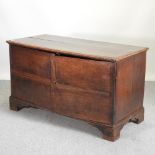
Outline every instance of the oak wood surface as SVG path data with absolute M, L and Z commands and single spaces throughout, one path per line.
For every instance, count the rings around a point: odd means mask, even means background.
M 11 86 L 10 109 L 17 111 L 25 107 L 31 107 L 49 110 L 56 113 L 88 122 L 98 128 L 103 134 L 103 138 L 109 140 L 113 141 L 119 138 L 122 127 L 128 122 L 139 123 L 143 121 L 144 117 L 143 99 L 144 95 L 145 69 L 146 61 L 146 54 L 147 48 L 143 48 L 132 46 L 100 42 L 62 37 L 45 35 L 41 35 L 12 41 L 8 41 L 10 45 L 10 58 Z
M 144 90 L 145 76 L 146 56 L 146 52 L 143 52 L 125 59 L 120 61 L 117 63 L 117 67 L 116 94 L 116 111 L 115 120 L 116 122 L 135 109 L 137 109 L 143 106 Z
M 37 35 L 39 36 L 35 36 L 12 40 L 6 41 L 10 44 L 13 44 L 40 49 L 55 53 L 56 52 L 62 54 L 72 55 L 82 57 L 94 59 L 105 60 L 111 61 L 115 61 L 134 54 L 137 53 L 148 50 L 146 49 L 148 48 L 142 47 L 127 45 L 112 43 L 105 42 L 99 41 L 95 41 L 83 39 L 72 38 L 60 36 L 48 35 Z

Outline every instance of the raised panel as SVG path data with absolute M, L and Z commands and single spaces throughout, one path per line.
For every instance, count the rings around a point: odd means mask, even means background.
M 74 89 L 70 89 L 63 87 L 56 86 L 54 93 L 54 109 L 57 113 L 72 117 L 77 118 L 84 120 L 87 120 L 99 122 L 110 124 L 112 123 L 112 100 L 111 96 L 106 95 L 101 93 L 95 92 L 97 93 L 92 92 L 82 91 Z
M 50 56 L 45 53 L 38 50 L 28 48 L 17 46 L 11 46 L 11 65 L 13 70 L 15 70 L 27 73 L 41 77 L 50 79 Z
M 109 92 L 111 91 L 112 84 L 111 86 L 112 80 L 112 73 L 113 63 L 102 61 L 96 61 L 84 59 L 67 57 L 57 56 L 56 56 L 54 60 L 55 61 L 56 81 L 58 83 L 84 89 L 89 90 L 93 90 Z
M 35 81 L 35 80 L 23 77 L 17 76 L 13 74 L 12 75 L 12 86 L 11 84 L 12 92 L 12 96 L 16 97 L 22 100 L 27 101 L 35 105 L 39 106 L 43 108 L 50 108 L 52 107 L 51 102 L 52 101 L 51 96 L 51 89 L 50 85 L 47 85 L 43 83 Z

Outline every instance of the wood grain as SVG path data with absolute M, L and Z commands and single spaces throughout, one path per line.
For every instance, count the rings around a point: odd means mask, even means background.
M 119 138 L 121 129 L 128 122 L 141 123 L 144 119 L 144 110 L 143 106 L 144 88 L 145 77 L 146 55 L 147 48 L 101 42 L 86 40 L 63 37 L 44 35 L 30 37 L 9 41 L 10 47 L 10 61 L 11 83 L 10 109 L 17 111 L 26 107 L 31 107 L 49 110 L 49 111 L 88 122 L 99 129 L 103 133 L 103 138 L 112 141 L 114 141 Z
M 86 58 L 101 60 L 114 61 L 122 59 L 143 51 L 144 51 L 148 50 L 146 49 L 148 48 L 142 47 L 127 45 L 98 41 L 87 40 L 85 39 L 71 38 L 62 36 L 46 35 L 37 35 L 39 36 L 35 36 L 12 40 L 7 41 L 8 43 L 13 45 L 13 44 L 22 46 L 27 47 L 44 50 L 49 52 L 68 55 L 81 57 Z

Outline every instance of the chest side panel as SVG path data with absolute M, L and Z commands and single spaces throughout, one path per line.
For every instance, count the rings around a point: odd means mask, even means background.
M 136 110 L 143 107 L 144 88 L 145 76 L 146 55 L 146 52 L 142 52 L 140 53 L 127 58 L 123 59 L 117 63 L 117 69 L 116 88 L 116 116 L 115 121 L 117 122 L 129 115 Z

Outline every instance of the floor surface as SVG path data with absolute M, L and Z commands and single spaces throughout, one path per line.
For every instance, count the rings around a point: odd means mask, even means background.
M 145 111 L 145 121 L 139 125 L 132 123 L 127 123 L 122 130 L 120 139 L 115 142 L 110 142 L 102 139 L 100 131 L 88 124 L 84 122 L 55 114 L 50 112 L 32 108 L 24 109 L 18 112 L 16 112 L 9 110 L 9 101 L 8 99 L 10 95 L 10 81 L 0 81 L 0 155 L 77 155 L 139 155 L 155 155 L 155 82 L 146 82 L 146 87 L 144 103 Z

